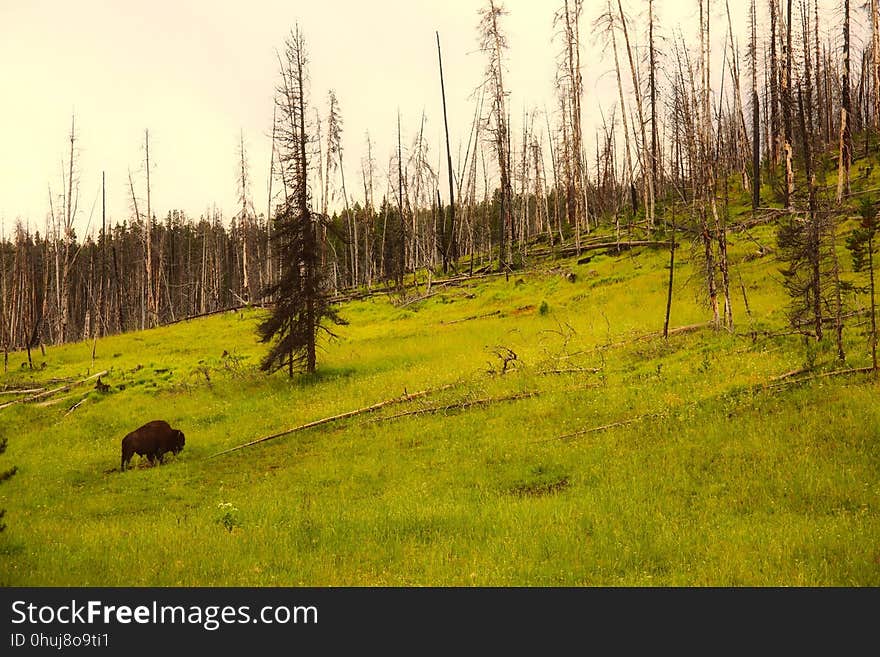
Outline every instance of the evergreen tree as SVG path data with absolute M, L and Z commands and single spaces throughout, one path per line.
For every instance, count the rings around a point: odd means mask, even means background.
M 316 368 L 316 345 L 319 330 L 330 332 L 326 325 L 328 319 L 337 324 L 343 323 L 330 302 L 326 272 L 322 269 L 319 243 L 327 218 L 311 210 L 308 178 L 309 168 L 309 138 L 306 121 L 307 104 L 306 71 L 307 59 L 303 37 L 298 28 L 286 39 L 283 57 L 279 57 L 281 83 L 276 90 L 276 104 L 275 145 L 278 161 L 276 174 L 284 192 L 284 198 L 275 211 L 273 237 L 278 256 L 282 264 L 279 280 L 268 287 L 267 294 L 276 299 L 272 314 L 257 327 L 261 342 L 275 341 L 260 365 L 264 371 L 273 372 L 286 366 L 291 377 L 296 367 L 312 374 Z
M 789 311 L 789 319 L 792 326 L 814 336 L 818 340 L 822 340 L 824 315 L 826 278 L 824 274 L 822 247 L 823 237 L 823 214 L 815 212 L 809 214 L 805 220 L 792 214 L 788 220 L 780 224 L 777 233 L 777 244 L 781 252 L 781 259 L 787 266 L 781 270 L 783 277 L 783 285 L 791 300 Z
M 858 272 L 867 271 L 869 278 L 870 306 L 870 317 L 871 325 L 870 342 L 872 358 L 872 366 L 874 370 L 878 370 L 877 351 L 878 338 L 877 333 L 875 292 L 874 259 L 875 250 L 874 241 L 880 222 L 877 208 L 874 202 L 867 198 L 863 198 L 860 207 L 861 220 L 859 227 L 855 229 L 847 239 L 845 244 L 851 253 L 854 271 Z

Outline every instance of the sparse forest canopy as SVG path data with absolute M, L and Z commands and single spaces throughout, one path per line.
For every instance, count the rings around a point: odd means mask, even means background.
M 88 210 L 89 230 L 78 236 L 75 229 L 86 213 L 79 188 L 98 174 L 82 167 L 78 116 L 71 119 L 58 174 L 47 186 L 45 226 L 22 220 L 0 239 L 0 337 L 5 353 L 159 325 L 232 307 L 257 304 L 271 308 L 263 339 L 285 338 L 272 347 L 266 366 L 291 368 L 299 353 L 305 370 L 314 369 L 316 334 L 336 320 L 331 301 L 385 289 L 405 298 L 418 280 L 526 267 L 544 257 L 585 251 L 611 240 L 618 251 L 642 242 L 666 246 L 674 239 L 702 264 L 698 287 L 713 326 L 729 330 L 749 317 L 727 249 L 730 234 L 767 221 L 779 226 L 778 246 L 794 329 L 819 340 L 832 334 L 842 362 L 847 316 L 869 304 L 867 289 L 841 275 L 840 247 L 868 243 L 852 227 L 860 195 L 871 194 L 880 132 L 880 41 L 877 3 L 853 4 L 846 0 L 755 0 L 740 8 L 721 0 L 700 0 L 692 6 L 695 33 L 664 17 L 679 11 L 659 0 L 637 5 L 615 0 L 597 6 L 571 0 L 546 8 L 544 19 L 551 29 L 546 78 L 554 92 L 552 104 L 518 106 L 511 102 L 516 74 L 508 24 L 519 7 L 486 0 L 474 14 L 470 46 L 480 58 L 481 84 L 469 91 L 470 121 L 449 122 L 444 105 L 451 88 L 460 91 L 462 71 L 443 68 L 449 50 L 438 31 L 424 41 L 438 65 L 431 98 L 420 116 L 405 116 L 389 104 L 384 130 L 394 125 L 395 145 L 381 153 L 370 133 L 360 136 L 362 157 L 345 159 L 345 115 L 364 109 L 343 104 L 334 89 L 323 102 L 309 102 L 305 64 L 287 44 L 279 55 L 282 83 L 276 90 L 268 162 L 253 162 L 241 131 L 234 154 L 236 209 L 226 214 L 216 208 L 199 216 L 155 208 L 156 145 L 149 129 L 143 130 L 140 168 L 122 180 L 101 180 L 101 195 Z M 107 184 L 126 188 L 131 216 L 109 217 L 104 199 Z M 269 169 L 266 197 L 253 184 L 255 169 Z M 443 136 L 431 129 L 431 117 L 444 117 Z M 596 44 L 603 52 L 599 60 L 585 55 Z M 675 307 L 670 276 L 668 312 Z

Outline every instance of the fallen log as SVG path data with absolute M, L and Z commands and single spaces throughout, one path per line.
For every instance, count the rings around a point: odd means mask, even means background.
M 65 417 L 70 414 L 86 401 L 88 397 L 88 395 L 87 395 L 83 397 L 77 402 L 70 407 L 65 414 Z
M 810 371 L 810 370 L 803 368 L 798 368 L 788 372 L 772 377 L 771 377 L 770 381 L 778 381 L 782 380 Z
M 398 419 L 404 417 L 426 414 L 443 413 L 453 410 L 457 410 L 469 408 L 475 406 L 481 406 L 508 401 L 512 401 L 539 396 L 541 394 L 537 391 L 528 392 L 500 397 L 493 397 L 470 400 L 439 406 L 428 407 L 400 413 L 384 417 L 376 418 L 371 422 L 380 422 Z
M 403 396 L 393 398 L 379 402 L 370 406 L 323 418 L 310 422 L 267 436 L 259 438 L 243 444 L 222 451 L 206 457 L 213 458 L 280 437 L 333 422 L 364 414 L 371 413 L 390 405 L 402 403 L 453 387 L 458 384 L 452 383 L 440 387 L 409 394 L 405 392 Z
M 581 244 L 580 247 L 576 246 L 568 246 L 548 251 L 537 251 L 530 254 L 535 257 L 545 257 L 562 258 L 571 256 L 594 250 L 609 249 L 614 249 L 627 250 L 631 248 L 643 247 L 669 248 L 670 241 L 640 240 L 632 240 L 630 241 L 609 241 Z
M 778 382 L 769 385 L 766 383 L 755 386 L 757 388 L 781 388 L 787 385 L 792 385 L 816 379 L 845 375 L 870 373 L 875 371 L 873 367 L 854 368 L 821 373 L 801 378 L 790 378 L 806 370 L 794 370 L 770 379 Z M 630 425 L 650 418 L 663 417 L 664 413 L 657 412 L 634 417 L 595 427 L 583 429 L 549 439 L 536 440 L 531 442 L 548 442 L 554 440 L 569 441 L 591 433 L 599 432 L 618 427 Z
M 638 335 L 629 340 L 622 341 L 600 345 L 584 353 L 588 353 L 624 346 L 628 346 L 641 341 L 663 336 L 663 331 L 655 331 L 649 333 Z M 711 326 L 711 321 L 702 323 L 687 325 L 671 329 L 667 333 L 668 336 L 679 334 L 693 332 Z
M 439 323 L 449 325 L 458 323 L 468 321 L 500 315 L 501 313 L 500 309 L 492 312 L 484 314 L 471 316 L 454 320 L 447 322 L 442 321 Z
M 46 390 L 44 388 L 32 388 L 28 389 L 8 389 L 0 390 L 0 395 L 22 395 L 41 392 Z
M 507 272 L 489 272 L 487 273 L 476 273 L 473 275 L 463 275 L 432 281 L 432 287 L 437 286 L 445 286 L 450 285 L 454 286 L 471 281 L 507 275 Z
M 543 370 L 536 373 L 540 375 L 560 374 L 577 373 L 590 373 L 594 374 L 602 372 L 601 368 L 562 368 L 564 369 Z
M 65 392 L 69 390 L 73 387 L 95 378 L 105 375 L 109 372 L 105 370 L 80 380 L 75 381 L 63 386 L 42 392 L 29 397 L 22 398 L 10 401 L 0 406 L 0 410 L 17 403 L 23 403 L 32 402 L 55 394 L 61 392 Z
M 773 383 L 766 387 L 779 388 L 789 385 L 793 385 L 817 379 L 854 374 L 863 374 L 877 371 L 871 366 L 865 367 L 842 370 L 836 370 L 799 378 L 793 378 Z
M 433 292 L 424 295 L 416 297 L 405 302 L 397 306 L 399 308 L 403 308 L 415 303 L 426 300 L 438 294 L 437 292 Z
M 476 270 L 473 275 L 463 275 L 455 276 L 443 279 L 431 280 L 431 287 L 444 286 L 454 286 L 472 281 L 493 277 L 502 276 L 507 272 L 492 272 L 482 273 L 482 270 Z M 376 289 L 374 290 L 357 292 L 355 293 L 338 293 L 331 298 L 332 303 L 340 303 L 350 301 L 367 299 L 374 296 L 395 294 L 396 290 L 392 289 Z
M 160 326 L 168 326 L 188 321 L 226 313 L 234 312 L 248 308 L 256 308 L 265 309 L 270 307 L 274 304 L 268 303 L 252 303 L 249 304 L 233 306 L 190 315 L 160 324 Z
M 603 431 L 614 428 L 628 425 L 639 422 L 646 419 L 656 417 L 662 417 L 663 413 L 646 414 L 600 426 L 583 429 L 551 439 L 549 440 L 556 440 L 569 441 L 587 434 Z M 547 442 L 546 440 L 533 442 Z
M 77 393 L 69 393 L 57 397 L 51 398 L 41 401 L 35 403 L 36 406 L 42 408 L 69 403 L 77 397 Z

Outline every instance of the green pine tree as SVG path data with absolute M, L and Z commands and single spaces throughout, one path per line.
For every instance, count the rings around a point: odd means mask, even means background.
M 851 254 L 854 271 L 859 272 L 867 271 L 869 279 L 871 331 L 870 340 L 873 370 L 878 370 L 877 351 L 877 344 L 878 340 L 877 331 L 875 291 L 874 260 L 875 247 L 874 239 L 880 226 L 876 204 L 868 198 L 862 198 L 859 209 L 861 220 L 858 228 L 854 229 L 846 241 L 846 245 Z

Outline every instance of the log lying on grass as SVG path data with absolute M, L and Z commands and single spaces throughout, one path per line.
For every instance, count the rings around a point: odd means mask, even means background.
M 631 240 L 629 241 L 606 241 L 582 244 L 579 246 L 569 246 L 552 250 L 545 250 L 533 252 L 529 255 L 541 257 L 549 257 L 561 258 L 568 257 L 590 251 L 603 249 L 614 250 L 618 249 L 622 251 L 638 247 L 670 248 L 670 241 L 642 240 Z
M 370 406 L 323 418 L 310 422 L 267 436 L 256 439 L 238 446 L 227 449 L 206 458 L 212 458 L 290 434 L 359 415 L 374 412 L 386 406 L 405 402 L 451 388 L 458 384 L 453 383 L 436 388 L 424 390 L 416 393 L 406 393 L 401 396 L 379 402 Z
M 818 373 L 813 375 L 797 378 L 793 378 L 795 374 L 800 372 L 796 371 L 791 373 L 787 373 L 778 377 L 774 377 L 769 384 L 763 384 L 767 387 L 772 388 L 781 388 L 788 385 L 794 385 L 813 380 L 823 378 L 856 374 L 865 374 L 875 372 L 874 367 L 868 366 L 867 367 L 855 368 Z
M 32 396 L 20 398 L 0 405 L 0 409 L 19 403 L 33 402 L 60 392 L 65 392 L 76 386 L 98 377 L 105 375 L 109 372 L 105 370 L 77 381 L 74 381 L 63 386 L 41 392 Z
M 617 342 L 598 345 L 584 353 L 589 353 L 613 348 L 629 346 L 638 342 L 664 336 L 662 330 L 634 336 L 632 339 Z M 694 332 L 712 326 L 712 322 L 705 322 L 696 324 L 687 325 L 669 329 L 667 335 L 673 335 Z
M 554 440 L 569 441 L 588 434 L 602 431 L 639 422 L 646 419 L 658 417 L 662 417 L 663 413 L 651 413 L 615 422 L 600 426 L 583 429 L 556 437 L 549 440 Z M 542 440 L 537 442 L 547 442 L 546 440 Z
M 459 410 L 477 406 L 483 406 L 508 401 L 512 401 L 539 396 L 541 394 L 537 391 L 530 391 L 521 393 L 499 397 L 493 397 L 468 400 L 440 406 L 429 407 L 407 411 L 385 417 L 375 418 L 372 422 L 379 422 L 392 420 L 410 416 L 425 414 L 442 413 L 448 412 L 454 410 Z
M 88 396 L 84 396 L 77 402 L 70 407 L 65 414 L 65 417 L 70 414 L 80 406 L 87 400 Z
M 798 368 L 776 376 L 770 378 L 770 381 L 774 382 L 779 381 L 808 372 L 809 370 L 805 368 Z
M 575 367 L 573 368 L 566 368 L 547 370 L 542 370 L 537 372 L 538 375 L 570 374 L 571 373 L 587 373 L 596 374 L 602 372 L 602 368 L 591 368 Z
M 468 321 L 490 317 L 502 314 L 500 310 L 497 310 L 492 312 L 479 315 L 475 315 L 446 322 L 442 321 L 439 323 L 449 325 L 458 323 Z
M 0 390 L 0 395 L 24 395 L 42 392 L 46 390 L 43 386 L 40 388 L 29 388 L 17 389 L 11 388 Z
M 866 374 L 876 372 L 872 366 L 831 371 L 798 378 L 797 375 L 808 371 L 803 369 L 797 369 L 770 378 L 768 382 L 764 382 L 753 386 L 753 390 L 776 390 L 788 386 L 823 378 L 856 374 Z M 657 412 L 637 416 L 603 425 L 582 429 L 566 434 L 552 438 L 539 440 L 532 442 L 547 442 L 556 440 L 565 441 L 570 441 L 586 435 L 632 424 L 653 418 L 664 417 L 666 413 Z
M 402 303 L 397 306 L 399 308 L 403 308 L 411 305 L 428 299 L 438 294 L 437 292 L 432 292 L 427 294 L 413 298 Z

